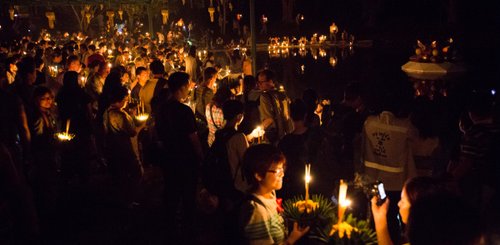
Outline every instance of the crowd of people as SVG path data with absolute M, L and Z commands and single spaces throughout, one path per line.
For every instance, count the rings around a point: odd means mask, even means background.
M 165 207 L 168 227 L 164 232 L 175 242 L 182 236 L 182 244 L 196 243 L 192 234 L 198 208 L 224 220 L 213 243 L 293 244 L 307 234 L 309 228 L 295 224 L 289 233 L 277 211 L 276 197 L 290 198 L 302 192 L 302 170 L 305 163 L 312 163 L 313 174 L 319 182 L 331 183 L 339 179 L 354 180 L 355 174 L 361 174 L 371 181 L 383 181 L 389 197 L 380 207 L 374 199 L 371 204 L 379 245 L 408 242 L 412 244 L 472 244 L 490 239 L 497 230 L 500 169 L 497 153 L 500 131 L 493 113 L 494 99 L 490 92 L 474 91 L 459 121 L 453 122 L 462 129 L 453 136 L 462 140 L 453 141 L 448 138 L 442 105 L 438 98 L 404 96 L 400 93 L 385 93 L 379 112 L 368 111 L 361 83 L 351 83 L 346 87 L 343 100 L 339 103 L 319 99 L 317 92 L 311 89 L 304 91 L 302 98 L 290 99 L 279 86 L 276 74 L 268 68 L 251 75 L 248 59 L 236 49 L 220 57 L 209 52 L 203 57 L 197 53 L 196 47 L 172 42 L 161 43 L 145 38 L 133 43 L 102 39 L 80 38 L 54 41 L 25 39 L 11 46 L 2 47 L 0 57 L 4 65 L 0 74 L 0 175 L 1 242 L 33 244 L 41 238 L 55 210 L 61 185 L 75 186 L 88 184 L 96 165 L 103 167 L 114 183 L 117 208 L 133 209 L 140 205 L 136 199 L 140 192 L 145 168 L 157 168 L 163 174 Z M 317 184 L 316 191 L 331 197 L 332 186 Z M 70 141 L 60 141 L 53 135 L 65 131 L 75 136 Z M 407 231 L 402 235 L 398 212 Z M 147 120 L 140 120 L 139 115 L 147 115 Z M 229 74 L 221 75 L 226 66 Z

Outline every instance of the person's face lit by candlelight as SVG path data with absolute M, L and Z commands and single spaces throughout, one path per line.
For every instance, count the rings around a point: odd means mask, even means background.
M 40 110 L 40 111 L 44 111 L 44 112 L 48 111 L 52 108 L 54 99 L 52 94 L 50 93 L 46 93 L 40 97 L 38 101 L 38 106 Z

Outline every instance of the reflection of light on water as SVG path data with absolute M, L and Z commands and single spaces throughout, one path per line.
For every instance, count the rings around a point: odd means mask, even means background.
M 303 75 L 305 71 L 305 65 L 304 64 L 300 66 L 301 72 Z
M 319 56 L 322 57 L 326 57 L 327 54 L 325 50 L 323 49 L 319 49 Z
M 329 62 L 332 67 L 335 67 L 337 63 L 337 59 L 334 57 L 330 57 Z

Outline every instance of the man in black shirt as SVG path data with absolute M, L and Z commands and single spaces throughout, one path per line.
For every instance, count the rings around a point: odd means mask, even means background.
M 162 165 L 164 177 L 165 189 L 165 200 L 167 211 L 167 217 L 170 219 L 168 232 L 172 233 L 169 237 L 174 238 L 175 234 L 175 220 L 178 204 L 182 201 L 181 211 L 182 217 L 181 216 L 183 233 L 188 234 L 192 231 L 195 209 L 196 184 L 198 179 L 199 165 L 203 156 L 201 145 L 197 133 L 194 114 L 188 106 L 182 103 L 187 99 L 189 91 L 189 74 L 182 72 L 175 72 L 169 78 L 168 85 L 172 95 L 169 99 L 160 106 L 156 123 L 159 137 L 163 144 L 165 149 L 165 156 Z M 189 235 L 183 237 L 189 237 Z

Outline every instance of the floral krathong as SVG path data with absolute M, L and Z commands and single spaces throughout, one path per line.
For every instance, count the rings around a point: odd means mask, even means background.
M 310 213 L 318 208 L 319 208 L 319 203 L 311 200 L 301 200 L 294 203 L 294 206 L 297 207 L 300 213 L 304 213 L 305 210 L 308 213 Z
M 307 237 L 325 244 L 367 244 L 365 245 L 377 244 L 376 234 L 366 220 L 358 220 L 350 214 L 345 214 L 345 220 L 338 225 L 337 211 L 335 205 L 330 199 L 320 195 L 312 195 L 310 199 L 305 201 L 302 195 L 282 202 L 284 210 L 282 214 L 287 221 L 290 230 L 295 221 L 301 226 L 310 226 L 310 230 Z
M 351 238 L 351 234 L 353 231 L 357 232 L 358 230 L 358 229 L 345 222 L 341 222 L 343 223 L 333 225 L 332 230 L 331 230 L 329 235 L 332 236 L 337 232 L 340 239 L 341 237 L 341 239 L 345 236 L 343 235 L 347 235 L 348 240 L 349 239 Z

